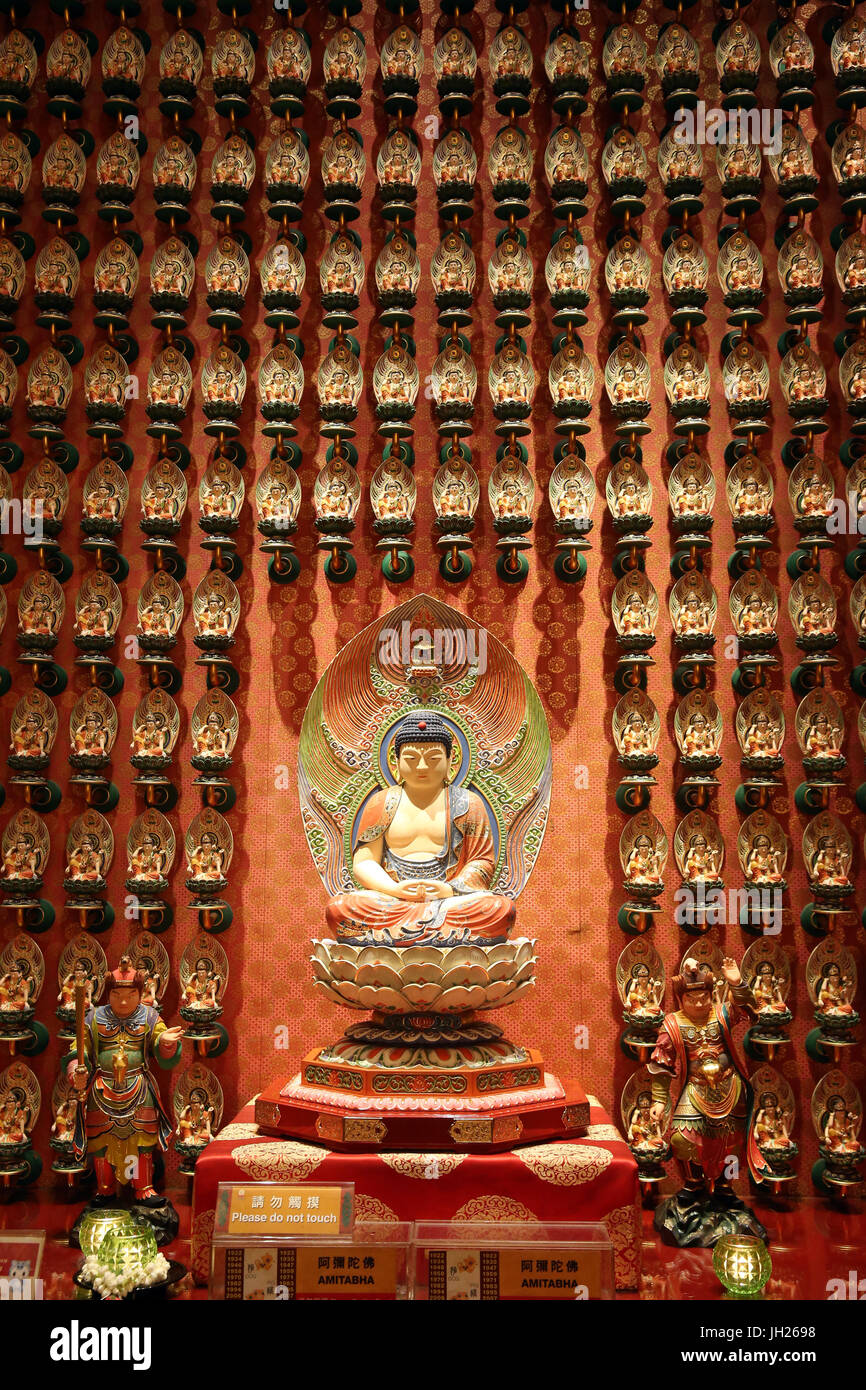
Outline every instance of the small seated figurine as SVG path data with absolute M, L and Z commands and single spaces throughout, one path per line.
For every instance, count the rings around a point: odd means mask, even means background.
M 662 884 L 658 852 L 653 845 L 652 839 L 646 835 L 639 835 L 636 840 L 629 854 L 625 867 L 625 878 L 629 884 Z
M 762 961 L 758 967 L 752 987 L 758 1016 L 770 1014 L 787 1014 L 788 1010 L 782 990 L 782 982 L 776 974 L 771 961 Z
M 18 964 L 14 962 L 10 968 L 0 979 L 0 1011 L 9 1012 L 23 1012 L 27 1010 L 31 990 L 31 986 Z
M 331 898 L 326 909 L 327 924 L 338 939 L 361 944 L 427 944 L 447 946 L 474 941 L 492 944 L 506 939 L 515 919 L 514 902 L 488 890 L 496 867 L 493 839 L 484 804 L 476 794 L 447 782 L 453 739 L 448 727 L 436 711 L 420 710 L 402 718 L 393 739 L 400 785 L 375 792 L 363 808 L 351 867 L 362 888 Z
M 780 1106 L 776 1096 L 771 1093 L 765 1093 L 760 1096 L 759 1107 L 756 1112 L 754 1124 L 756 1142 L 761 1150 L 784 1152 L 794 1147 L 789 1132 L 789 1117 L 785 1110 Z
M 183 1153 L 194 1154 L 203 1150 L 213 1138 L 214 1108 L 209 1104 L 206 1092 L 201 1088 L 194 1088 L 190 1093 L 188 1103 L 182 1108 L 178 1117 L 176 1132 L 176 1148 Z
M 627 1142 L 634 1152 L 645 1154 L 657 1154 L 665 1152 L 668 1146 L 661 1130 L 661 1126 L 657 1117 L 653 1116 L 651 1095 L 649 1091 L 640 1093 L 629 1117 L 627 1132 Z
M 765 835 L 757 835 L 746 857 L 745 864 L 745 872 L 749 881 L 756 884 L 782 883 L 782 852 L 778 847 L 774 848 L 769 837 Z
M 831 1153 L 859 1153 L 863 1150 L 858 1137 L 858 1121 L 854 1112 L 846 1109 L 844 1097 L 833 1097 L 829 1103 L 823 1127 L 823 1136 L 824 1144 Z
M 197 961 L 195 972 L 190 978 L 181 995 L 181 1008 L 190 1011 L 205 1011 L 209 1012 L 218 1010 L 218 997 L 222 981 L 212 970 L 208 961 L 203 958 Z
M 631 1017 L 655 1019 L 661 1016 L 660 1005 L 664 990 L 662 981 L 651 976 L 648 967 L 644 964 L 640 963 L 634 967 L 632 977 L 628 984 L 625 1001 L 626 1011 Z
M 852 980 L 843 976 L 838 964 L 831 961 L 826 967 L 818 989 L 817 1002 L 819 1012 L 832 1017 L 852 1016 L 855 1012 L 851 1001 L 852 989 Z

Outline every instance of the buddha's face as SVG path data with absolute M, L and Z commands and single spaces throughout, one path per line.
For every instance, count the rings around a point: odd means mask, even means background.
M 417 789 L 426 791 L 433 787 L 440 787 L 445 784 L 449 766 L 449 756 L 444 745 L 439 743 L 408 744 L 402 746 L 398 759 L 398 773 L 407 790 Z

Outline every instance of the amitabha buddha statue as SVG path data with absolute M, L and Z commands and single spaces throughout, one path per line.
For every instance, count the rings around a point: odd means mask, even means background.
M 263 1130 L 339 1150 L 462 1151 L 482 1144 L 491 1151 L 579 1132 L 589 1123 L 589 1104 L 580 1088 L 550 1075 L 538 1051 L 513 1044 L 484 1014 L 520 999 L 535 985 L 535 939 L 513 935 L 516 902 L 538 857 L 548 817 L 552 760 L 549 730 L 538 693 L 507 648 L 462 613 L 423 593 L 384 613 L 342 648 L 318 681 L 304 716 L 298 753 L 298 787 L 305 837 L 328 895 L 326 938 L 313 940 L 311 962 L 315 985 L 332 1002 L 356 1012 L 340 1039 L 307 1053 L 295 1075 L 278 1080 L 256 1098 L 256 1122 Z
M 327 924 L 337 939 L 363 945 L 421 944 L 449 946 L 474 942 L 493 944 L 506 939 L 515 919 L 514 901 L 489 891 L 496 865 L 494 842 L 484 802 L 474 793 L 448 782 L 453 742 L 451 731 L 436 710 L 418 710 L 404 716 L 392 737 L 399 784 L 373 793 L 361 812 L 351 868 L 362 888 L 330 898 L 326 911 Z

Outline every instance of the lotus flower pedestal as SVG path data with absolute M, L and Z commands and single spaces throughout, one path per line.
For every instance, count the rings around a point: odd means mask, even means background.
M 518 938 L 492 946 L 356 946 L 328 939 L 312 943 L 315 984 L 334 1002 L 355 1010 L 374 1011 L 371 1018 L 351 1024 L 335 1044 L 309 1052 L 295 1078 L 268 1087 L 255 1102 L 255 1119 L 264 1132 L 295 1137 L 341 1151 L 363 1151 L 372 1148 L 431 1151 L 495 1151 L 583 1133 L 589 1121 L 589 1104 L 582 1090 L 546 1072 L 539 1052 L 510 1042 L 499 1027 L 477 1015 L 513 1002 L 534 987 L 535 941 Z

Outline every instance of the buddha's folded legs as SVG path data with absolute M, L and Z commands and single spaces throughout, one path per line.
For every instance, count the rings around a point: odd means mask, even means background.
M 331 898 L 326 909 L 328 931 L 340 940 L 363 944 L 412 944 L 417 943 L 449 945 L 470 943 L 493 944 L 507 939 L 515 920 L 515 906 L 513 901 L 501 895 L 479 892 L 416 903 L 412 903 L 367 890 L 360 890 Z

